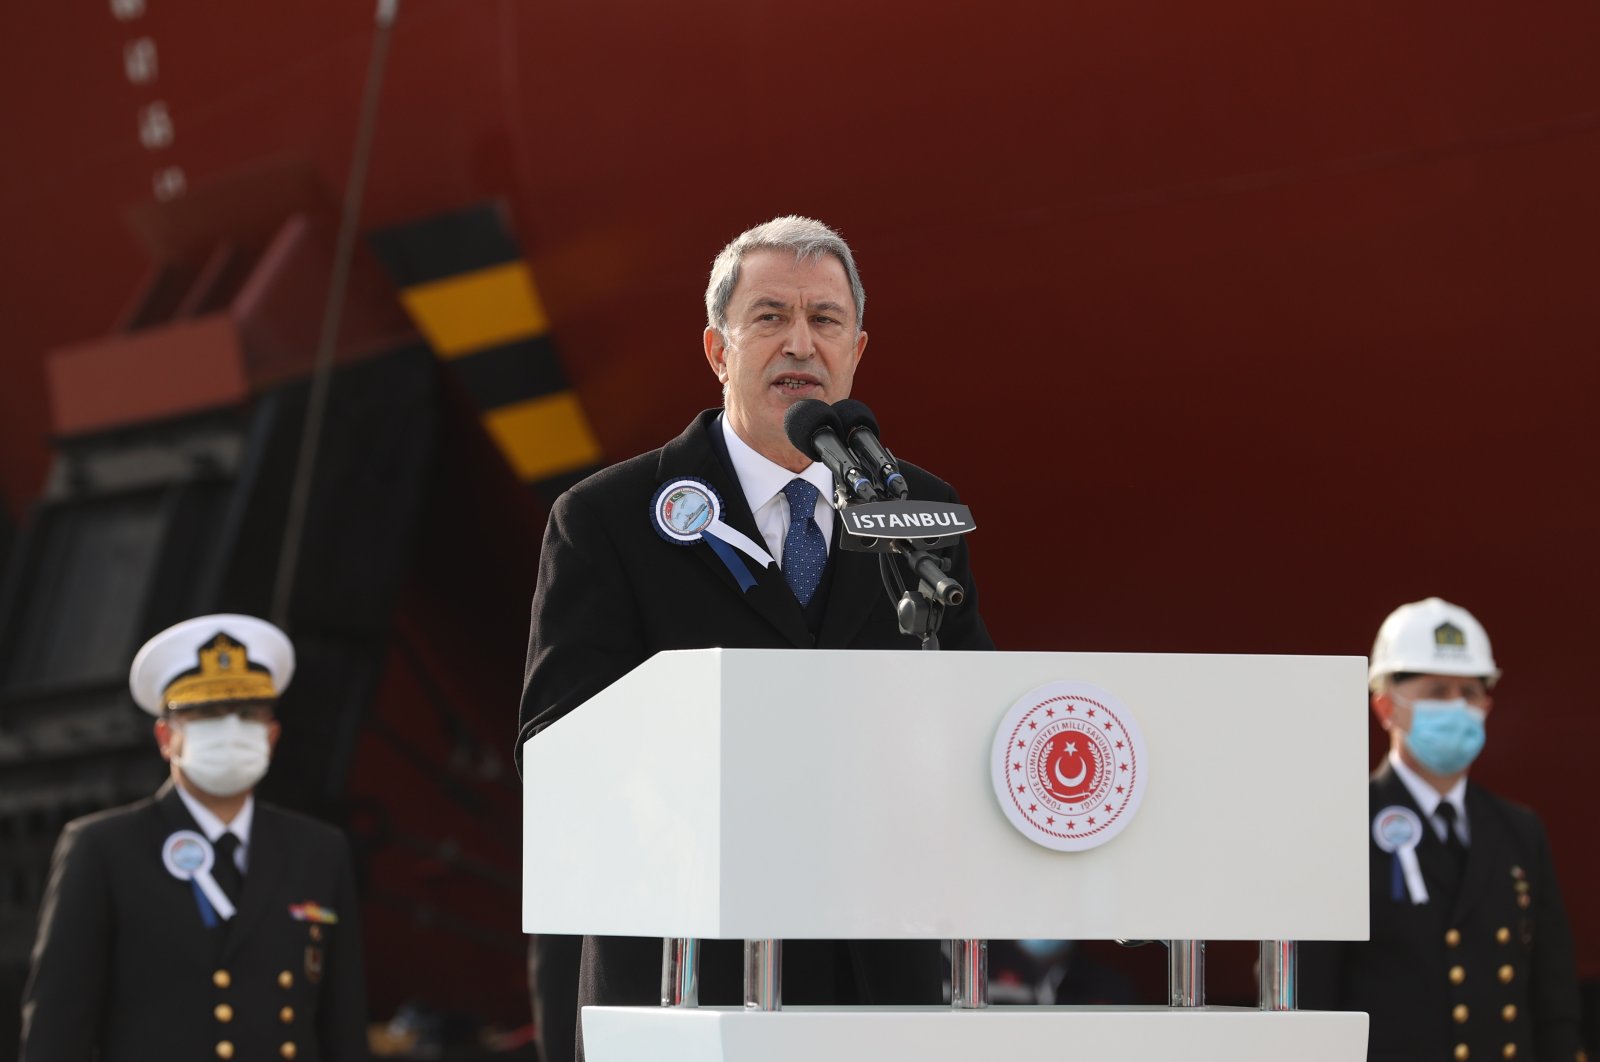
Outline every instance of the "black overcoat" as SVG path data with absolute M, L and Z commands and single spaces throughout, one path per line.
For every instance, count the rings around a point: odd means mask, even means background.
M 723 501 L 723 520 L 759 543 L 760 536 L 723 445 L 717 410 L 707 410 L 665 447 L 606 468 L 560 496 L 546 530 L 533 609 L 517 750 L 519 766 L 522 743 L 660 651 L 714 647 L 918 650 L 918 640 L 902 634 L 880 577 L 876 555 L 840 550 L 838 526 L 822 588 L 808 618 L 775 565 L 761 570 L 747 562 L 757 582 L 747 593 L 710 546 L 670 544 L 652 526 L 651 502 L 662 483 L 685 476 L 710 482 Z M 784 1002 L 938 1003 L 941 977 L 936 946 L 922 942 L 867 942 L 843 948 L 826 941 L 792 941 L 784 947 Z M 650 1005 L 659 1003 L 661 940 L 589 937 L 584 942 L 578 1004 Z M 993 649 L 979 611 L 965 540 L 952 549 L 952 574 L 969 591 L 967 602 L 947 614 L 939 635 L 944 650 Z M 701 958 L 701 1001 L 709 1005 L 742 1002 L 742 952 L 736 942 L 708 942 Z M 914 499 L 954 502 L 953 488 L 922 469 L 902 463 Z

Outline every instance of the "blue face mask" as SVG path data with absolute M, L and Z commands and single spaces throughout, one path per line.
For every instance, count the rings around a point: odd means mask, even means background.
M 1071 942 L 1066 940 L 1022 939 L 1016 942 L 1022 950 L 1037 960 L 1048 961 L 1066 953 L 1071 948 Z
M 1405 746 L 1422 766 L 1435 774 L 1448 776 L 1464 771 L 1478 756 L 1485 743 L 1485 711 L 1459 699 L 1452 701 L 1420 700 L 1413 702 L 1412 724 L 1405 737 Z

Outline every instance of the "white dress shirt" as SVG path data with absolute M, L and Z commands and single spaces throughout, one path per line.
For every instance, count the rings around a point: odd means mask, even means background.
M 718 417 L 735 473 L 755 520 L 756 526 L 771 556 L 781 564 L 784 544 L 790 520 L 790 506 L 782 489 L 795 478 L 803 478 L 819 489 L 818 497 L 813 515 L 830 550 L 833 536 L 833 521 L 830 501 L 833 491 L 833 478 L 827 467 L 816 461 L 799 473 L 787 470 L 751 448 L 730 426 L 725 413 Z
M 1465 775 L 1457 781 L 1443 797 L 1413 770 L 1406 765 L 1395 750 L 1389 752 L 1389 762 L 1423 813 L 1439 841 L 1445 841 L 1445 826 L 1436 816 L 1440 803 L 1449 802 L 1455 810 L 1456 833 L 1464 845 L 1470 844 L 1470 826 L 1467 818 L 1464 797 L 1466 782 Z
M 240 841 L 234 853 L 234 860 L 241 874 L 246 872 L 254 803 L 253 793 L 247 796 L 241 809 L 231 823 L 225 823 L 186 789 L 183 785 L 175 783 L 180 798 L 213 847 L 223 834 L 231 831 Z

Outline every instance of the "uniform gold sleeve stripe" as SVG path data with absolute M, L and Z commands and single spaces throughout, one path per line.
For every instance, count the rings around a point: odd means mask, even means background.
M 526 262 L 516 261 L 408 287 L 399 295 L 411 317 L 440 358 L 448 359 L 508 341 L 541 334 L 548 330 L 549 323 Z
M 569 391 L 524 401 L 490 411 L 483 415 L 484 425 L 521 481 L 529 482 L 599 462 L 600 449 L 575 394 Z

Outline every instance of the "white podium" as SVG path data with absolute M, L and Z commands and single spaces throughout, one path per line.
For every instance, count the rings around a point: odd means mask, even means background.
M 818 938 L 1258 940 L 1365 939 L 1368 933 L 1365 663 L 1361 658 L 1038 653 L 713 650 L 661 653 L 525 744 L 523 921 L 526 932 L 748 940 Z M 585 1051 L 591 1062 L 910 1058 L 955 1061 L 1032 1051 L 1126 1060 L 1208 1059 L 1355 1062 L 1366 1054 L 1365 1014 L 1206 1007 L 928 1007 L 884 1008 L 591 1007 L 584 1014 Z M 1133 821 L 1105 845 L 1083 852 L 1055 852 L 1029 841 L 1006 820 L 990 781 L 990 751 L 1001 717 L 1027 691 L 1067 679 L 1113 692 L 1145 733 L 1147 791 Z M 803 665 L 804 683 L 781 682 Z

